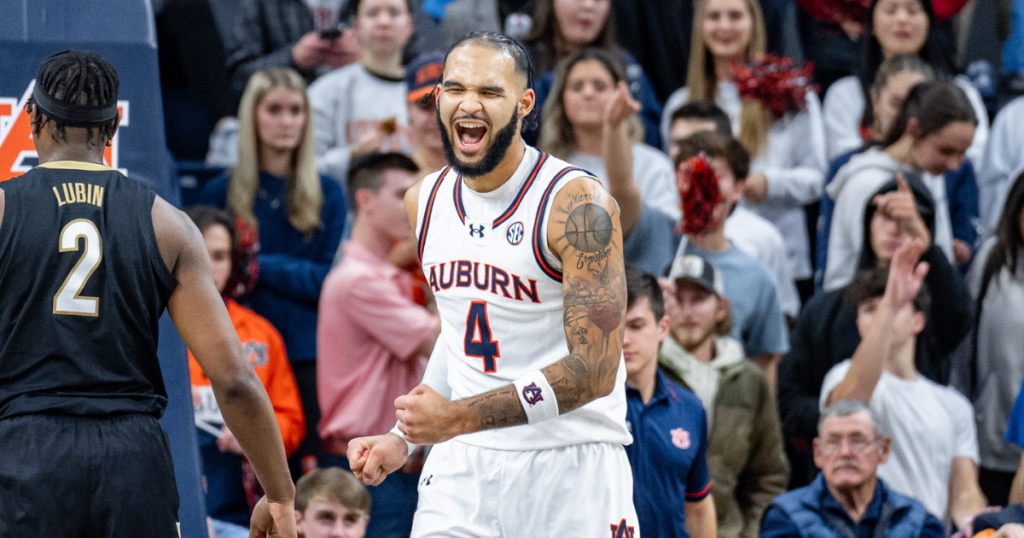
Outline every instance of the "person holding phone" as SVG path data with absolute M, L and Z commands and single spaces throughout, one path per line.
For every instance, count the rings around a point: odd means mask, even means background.
M 308 84 L 325 73 L 358 61 L 360 56 L 360 48 L 354 32 L 341 15 L 342 0 L 240 0 L 233 28 L 225 40 L 227 55 L 226 66 L 236 98 L 240 98 L 250 77 L 258 71 L 275 67 L 295 69 L 302 74 Z

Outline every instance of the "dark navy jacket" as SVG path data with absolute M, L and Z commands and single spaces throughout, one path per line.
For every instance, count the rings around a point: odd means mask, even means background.
M 259 224 L 259 273 L 256 287 L 248 297 L 248 306 L 258 314 L 266 318 L 281 333 L 289 358 L 292 362 L 316 359 L 316 332 L 320 292 L 341 240 L 347 213 L 346 197 L 337 181 L 325 176 L 320 176 L 324 202 L 321 211 L 322 227 L 307 236 L 293 227 L 287 219 L 287 202 L 285 198 L 284 180 L 267 173 L 260 173 L 259 193 L 254 202 L 253 212 Z M 229 172 L 207 183 L 200 196 L 201 203 L 225 209 Z
M 874 497 L 859 522 L 854 523 L 841 505 L 832 495 L 827 487 L 823 475 L 819 473 L 818 477 L 808 486 L 791 491 L 778 497 L 766 511 L 762 520 L 760 538 L 941 538 L 945 536 L 943 527 L 936 517 L 928 513 L 919 501 L 899 494 L 889 488 L 881 479 L 877 480 Z

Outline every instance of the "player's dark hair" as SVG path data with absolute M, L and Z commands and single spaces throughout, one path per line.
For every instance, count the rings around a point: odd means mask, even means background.
M 514 59 L 515 72 L 525 78 L 527 88 L 533 88 L 533 69 L 530 57 L 526 50 L 520 42 L 509 36 L 497 32 L 475 31 L 466 35 L 454 44 L 445 52 L 444 61 L 445 67 L 449 55 L 456 48 L 466 45 L 479 45 L 488 47 L 508 55 Z
M 116 105 L 119 89 L 119 75 L 111 64 L 95 53 L 70 50 L 65 50 L 49 56 L 40 66 L 36 79 L 36 87 L 58 104 L 73 108 L 78 107 L 93 109 Z M 38 133 L 49 121 L 54 123 L 53 140 L 66 139 L 65 127 L 76 127 L 63 118 L 49 114 L 37 103 L 35 98 L 31 98 L 26 106 L 36 105 L 39 115 L 33 126 L 33 131 Z M 95 145 L 106 144 L 112 139 L 118 125 L 118 118 L 114 117 L 109 123 L 87 127 L 90 143 Z M 98 133 L 98 140 L 93 140 Z
M 671 117 L 671 126 L 676 120 L 707 121 L 715 122 L 715 131 L 724 135 L 732 136 L 732 129 L 731 122 L 727 114 L 719 107 L 710 101 L 700 100 L 688 102 L 674 111 Z
M 366 488 L 351 472 L 335 467 L 314 470 L 302 476 L 296 483 L 295 509 L 304 515 L 310 501 L 317 497 L 340 504 L 349 510 L 369 515 L 371 504 L 371 498 Z
M 918 83 L 910 91 L 900 107 L 896 118 L 881 142 L 882 147 L 888 147 L 896 143 L 906 132 L 910 118 L 916 118 L 919 126 L 918 138 L 924 138 L 941 130 L 951 123 L 964 122 L 977 126 L 978 121 L 970 101 L 965 92 L 950 80 L 936 80 Z
M 632 308 L 637 301 L 644 297 L 648 297 L 651 310 L 654 315 L 655 321 L 660 321 L 664 316 L 665 312 L 664 301 L 661 289 L 656 278 L 633 264 L 625 264 L 625 271 L 627 290 L 627 308 Z
M 674 164 L 677 168 L 684 161 L 703 153 L 710 159 L 717 158 L 722 158 L 726 160 L 734 175 L 736 181 L 744 181 L 749 173 L 750 161 L 749 154 L 742 144 L 730 135 L 725 135 L 716 131 L 695 133 L 680 143 L 680 151 Z
M 209 228 L 215 225 L 221 225 L 229 232 L 232 250 L 233 253 L 238 242 L 237 231 L 231 213 L 228 211 L 205 205 L 195 205 L 183 210 L 192 221 L 202 234 Z
M 347 189 L 349 208 L 354 213 L 358 213 L 358 205 L 356 201 L 356 191 L 363 189 L 368 189 L 375 193 L 384 185 L 384 173 L 389 170 L 400 170 L 415 174 L 419 173 L 419 167 L 413 160 L 403 154 L 395 152 L 384 153 L 374 152 L 355 158 L 349 169 L 347 179 Z
M 858 271 L 845 293 L 845 298 L 848 304 L 855 309 L 861 304 L 872 299 L 881 298 L 885 292 L 889 274 L 889 267 L 879 267 L 871 269 Z M 914 310 L 927 316 L 931 303 L 930 293 L 926 284 L 922 285 L 912 303 Z

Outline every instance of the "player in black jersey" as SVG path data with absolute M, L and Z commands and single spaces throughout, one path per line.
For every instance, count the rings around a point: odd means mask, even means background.
M 117 72 L 97 54 L 64 50 L 43 62 L 27 109 L 40 165 L 22 176 L 0 184 L 0 460 L 0 536 L 107 537 L 176 537 L 178 498 L 167 437 L 157 423 L 168 401 L 157 359 L 158 320 L 165 308 L 212 384 L 224 418 L 253 465 L 267 494 L 254 509 L 251 534 L 295 538 L 294 493 L 278 428 L 268 396 L 243 351 L 214 283 L 204 240 L 189 218 L 144 186 L 103 165 L 103 153 L 119 125 Z

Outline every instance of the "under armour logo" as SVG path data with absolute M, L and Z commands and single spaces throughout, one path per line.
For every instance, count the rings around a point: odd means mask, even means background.
M 635 531 L 633 526 L 627 526 L 626 519 L 622 519 L 618 525 L 614 524 L 610 524 L 612 538 L 634 538 Z
M 420 481 L 420 485 L 425 486 L 429 486 L 433 477 L 433 475 L 431 474 Z
M 543 400 L 542 395 L 542 389 L 537 386 L 536 382 L 534 382 L 524 387 L 522 391 L 524 399 L 532 406 Z
M 475 236 L 480 238 L 484 238 L 484 225 L 475 226 L 469 223 L 468 227 L 470 232 L 470 236 L 473 237 Z

